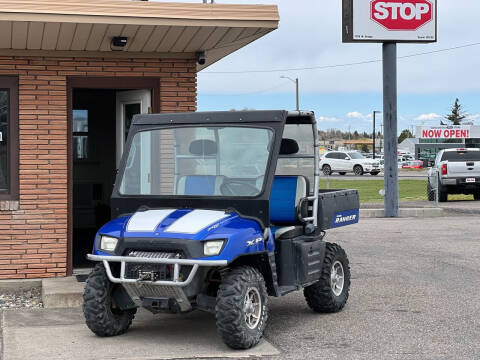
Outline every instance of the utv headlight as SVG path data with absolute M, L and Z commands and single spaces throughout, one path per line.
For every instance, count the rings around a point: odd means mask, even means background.
M 224 240 L 211 240 L 213 241 L 208 241 L 204 242 L 204 255 L 207 256 L 214 256 L 219 254 L 222 249 L 224 242 Z
M 118 241 L 118 239 L 113 237 L 107 236 L 103 236 L 103 234 L 100 238 L 100 250 L 109 251 L 114 251 L 115 247 L 116 248 Z

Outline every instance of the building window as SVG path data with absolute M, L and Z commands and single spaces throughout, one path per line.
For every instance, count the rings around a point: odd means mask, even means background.
M 18 194 L 18 79 L 14 77 L 0 77 L 0 200 L 17 200 Z
M 88 110 L 73 110 L 73 155 L 75 160 L 88 159 Z

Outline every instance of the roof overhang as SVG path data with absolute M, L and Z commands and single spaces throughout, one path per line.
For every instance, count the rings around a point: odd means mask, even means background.
M 279 21 L 278 9 L 276 5 L 246 5 L 187 3 L 170 3 L 147 1 L 113 0 L 0 0 L 0 55 L 40 55 L 53 53 L 57 56 L 74 56 L 157 57 L 167 57 L 193 58 L 198 51 L 206 51 L 206 63 L 198 67 L 198 71 L 202 69 L 276 29 Z M 114 36 L 124 36 L 129 39 L 123 51 L 112 51 L 110 44 Z

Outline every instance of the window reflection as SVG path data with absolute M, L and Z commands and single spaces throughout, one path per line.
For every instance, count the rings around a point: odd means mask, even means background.
M 88 159 L 88 110 L 73 110 L 73 153 L 74 159 Z

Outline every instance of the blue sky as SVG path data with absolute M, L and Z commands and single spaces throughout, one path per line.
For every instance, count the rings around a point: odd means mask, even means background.
M 295 87 L 293 83 L 279 77 L 283 75 L 300 79 L 300 103 L 303 110 L 314 110 L 322 128 L 337 128 L 363 131 L 372 129 L 371 111 L 382 110 L 382 84 L 381 63 L 304 71 L 283 71 L 264 73 L 218 74 L 227 71 L 271 70 L 340 64 L 381 59 L 381 44 L 341 44 L 341 0 L 309 0 L 294 1 L 288 0 L 217 0 L 218 3 L 278 4 L 281 18 L 279 29 L 222 60 L 198 74 L 198 110 L 263 109 L 293 109 L 295 105 Z M 457 96 L 473 121 L 480 125 L 480 68 L 478 64 L 480 56 L 480 45 L 455 50 L 398 60 L 399 120 L 399 131 L 412 125 L 429 124 L 439 124 L 440 118 L 448 112 Z M 480 24 L 477 19 L 480 9 L 480 2 L 475 0 L 440 0 L 438 4 L 438 42 L 434 44 L 403 44 L 398 46 L 398 56 L 433 51 L 480 42 Z M 200 0 L 186 0 L 194 3 Z
M 321 129 L 336 128 L 347 130 L 350 125 L 351 130 L 365 131 L 372 132 L 373 124 L 371 113 L 373 109 L 382 111 L 382 92 L 363 92 L 361 93 L 308 93 L 300 95 L 300 108 L 315 111 Z M 480 94 L 475 92 L 467 93 L 455 92 L 455 94 L 443 93 L 431 94 L 399 94 L 398 103 L 399 112 L 398 123 L 399 131 L 418 125 L 439 125 L 442 116 L 447 115 L 456 95 L 460 98 L 467 112 L 472 114 L 472 120 L 476 120 L 480 111 L 478 104 Z M 242 109 L 246 108 L 259 110 L 266 109 L 295 109 L 295 92 L 282 92 L 284 93 L 266 94 L 234 95 L 200 93 L 198 99 L 199 111 Z M 379 131 L 382 117 L 378 115 L 377 131 Z M 480 124 L 478 120 L 473 122 Z

